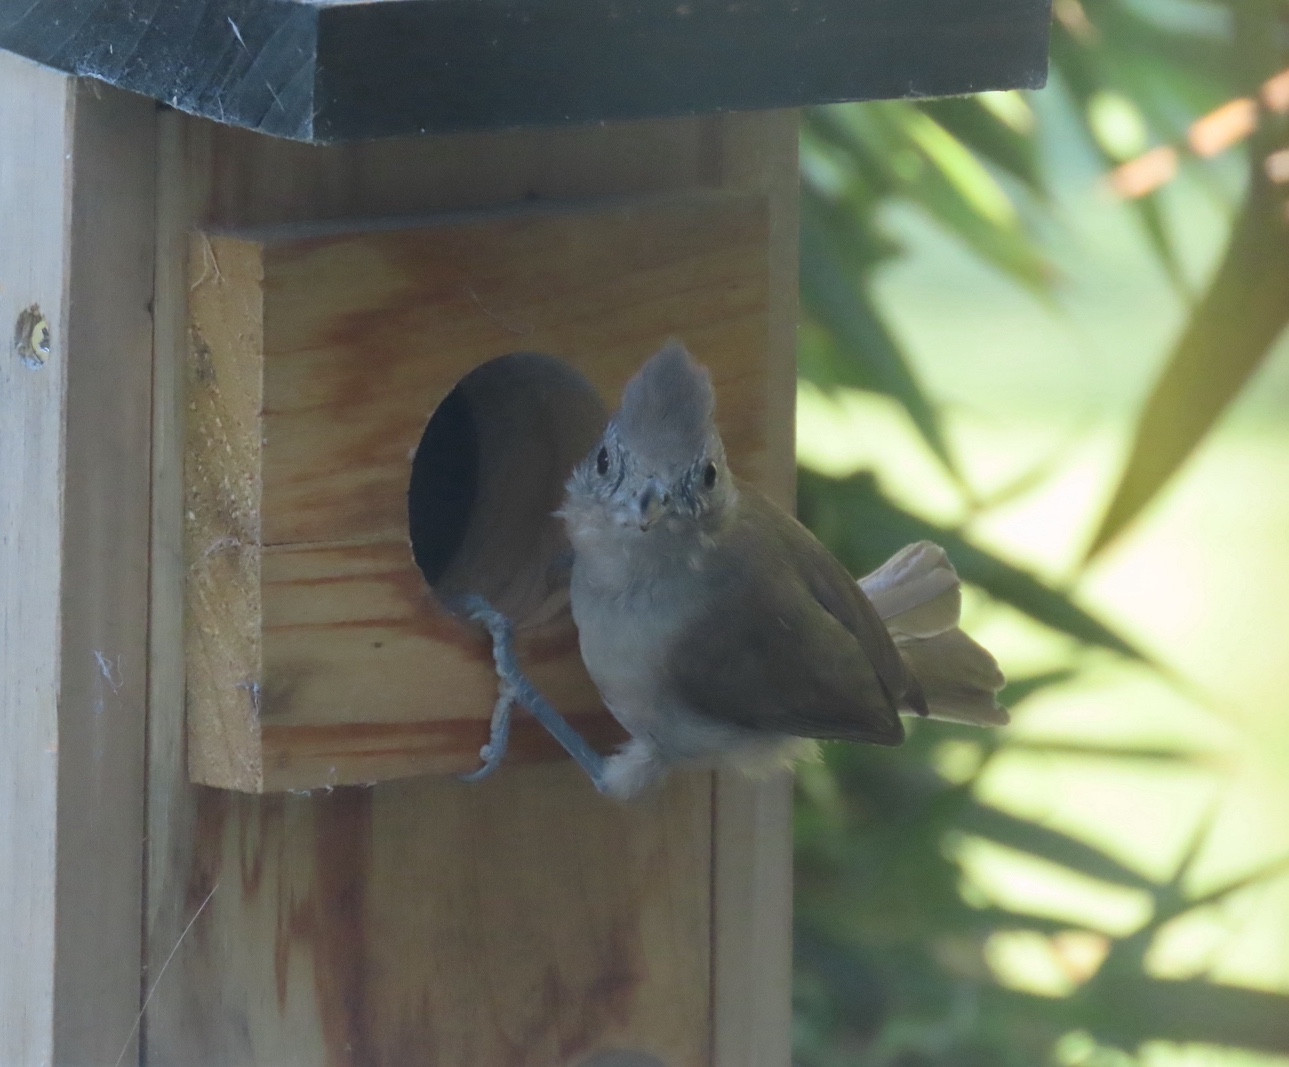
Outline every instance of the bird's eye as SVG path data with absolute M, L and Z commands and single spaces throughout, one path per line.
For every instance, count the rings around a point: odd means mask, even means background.
M 601 476 L 607 475 L 609 468 L 609 455 L 606 447 L 602 447 L 597 454 L 596 467 L 597 473 Z
M 704 469 L 703 478 L 704 487 L 710 490 L 715 486 L 717 479 L 717 468 L 714 462 L 709 462 Z

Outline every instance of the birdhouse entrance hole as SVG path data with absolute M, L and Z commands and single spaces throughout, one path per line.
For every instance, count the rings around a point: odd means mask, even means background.
M 560 520 L 555 516 L 570 469 L 590 450 L 602 430 L 607 413 L 595 388 L 580 372 L 556 358 L 536 353 L 514 353 L 489 361 L 463 377 L 433 412 L 413 459 L 408 494 L 409 532 L 415 561 L 442 603 L 450 609 L 455 599 L 468 593 L 483 596 L 520 626 L 534 626 L 557 618 L 567 607 L 568 548 Z
M 454 774 L 475 770 L 498 690 L 489 640 L 453 611 L 455 599 L 476 593 L 508 616 L 518 629 L 516 649 L 533 684 L 593 743 L 607 748 L 620 737 L 581 661 L 568 604 L 568 548 L 558 510 L 570 469 L 592 449 L 622 385 L 669 333 L 686 339 L 720 379 L 727 449 L 741 475 L 764 478 L 778 426 L 790 426 L 790 374 L 768 375 L 768 208 L 763 195 L 703 191 L 676 197 L 552 206 L 366 225 L 341 220 L 302 227 L 195 233 L 190 241 L 185 436 L 185 672 L 190 774 L 198 782 L 256 792 L 371 782 L 423 773 Z M 520 716 L 511 739 L 511 763 L 558 759 L 562 751 L 531 718 Z

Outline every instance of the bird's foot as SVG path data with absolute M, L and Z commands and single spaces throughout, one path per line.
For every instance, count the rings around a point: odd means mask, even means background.
M 472 594 L 457 599 L 449 606 L 486 627 L 492 639 L 495 669 L 500 681 L 499 695 L 493 713 L 489 743 L 481 749 L 482 766 L 469 774 L 461 776 L 464 781 L 478 781 L 491 775 L 501 763 L 508 745 L 510 722 L 514 703 L 519 703 L 526 707 L 541 724 L 579 765 L 600 793 L 613 796 L 606 782 L 606 762 L 539 692 L 520 667 L 514 648 L 513 626 L 508 618 L 480 596 Z

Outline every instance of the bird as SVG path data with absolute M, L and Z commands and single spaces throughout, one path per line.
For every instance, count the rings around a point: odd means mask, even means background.
M 927 540 L 910 545 L 858 582 L 798 520 L 731 472 L 717 423 L 712 375 L 676 340 L 653 354 L 630 381 L 598 441 L 570 473 L 559 511 L 573 552 L 568 587 L 581 657 L 605 705 L 630 736 L 612 756 L 578 758 L 603 794 L 625 800 L 646 792 L 679 766 L 730 767 L 758 777 L 812 755 L 821 739 L 897 746 L 906 738 L 901 713 L 992 727 L 1009 721 L 997 698 L 1005 679 L 994 657 L 959 628 L 960 581 L 944 550 Z

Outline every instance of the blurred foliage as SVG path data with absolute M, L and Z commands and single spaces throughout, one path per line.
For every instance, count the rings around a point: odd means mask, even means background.
M 1174 877 L 1157 883 L 1091 844 L 988 806 L 972 788 L 1007 735 L 939 725 L 913 731 L 903 751 L 830 745 L 823 763 L 801 769 L 797 815 L 797 1060 L 801 1067 L 1031 1067 L 1051 1063 L 1118 1064 L 1149 1041 L 1201 1042 L 1258 1051 L 1289 1052 L 1289 997 L 1197 980 L 1166 980 L 1151 976 L 1144 961 L 1160 927 L 1280 870 L 1277 865 L 1190 898 L 1182 888 L 1206 833 L 1202 827 Z M 1173 152 L 1181 165 L 1201 171 L 1209 164 L 1186 149 L 1198 120 L 1238 98 L 1257 100 L 1257 128 L 1240 148 L 1247 172 L 1227 250 L 1207 284 L 1192 293 L 1175 253 L 1175 239 L 1155 192 L 1130 201 L 1145 239 L 1191 311 L 1139 419 L 1124 469 L 1090 541 L 1089 559 L 1113 542 L 1157 498 L 1254 374 L 1289 321 L 1289 241 L 1285 183 L 1273 182 L 1267 158 L 1287 147 L 1285 115 L 1262 86 L 1289 65 L 1289 8 L 1280 0 L 1054 0 L 1052 76 L 1076 103 L 1088 143 L 1110 172 L 1151 149 Z M 830 106 L 807 114 L 802 145 L 801 376 L 825 392 L 843 387 L 883 394 L 899 403 L 960 493 L 968 516 L 988 507 L 957 465 L 943 415 L 874 298 L 873 278 L 903 251 L 882 223 L 892 204 L 910 206 L 1037 300 L 1059 307 L 1061 275 L 1044 250 L 1051 186 L 1036 149 L 1035 114 L 1018 93 L 965 99 Z M 895 504 L 868 473 L 838 480 L 802 471 L 800 515 L 855 573 L 864 573 L 906 542 L 926 537 L 945 544 L 967 582 L 1079 646 L 1095 646 L 1145 663 L 1146 654 L 1077 601 L 1018 565 Z M 981 839 L 1148 898 L 1150 918 L 1131 934 L 1071 927 L 972 898 L 958 852 L 967 839 Z M 990 966 L 989 947 L 1000 936 L 1056 938 L 1093 948 L 1099 963 L 1084 969 L 1062 997 L 1006 989 Z M 1043 687 L 1067 681 L 1073 667 L 1013 681 L 1004 697 L 1014 709 Z M 1102 758 L 1186 760 L 1187 753 L 1096 748 Z M 948 776 L 935 761 L 947 742 L 967 754 L 964 773 Z

